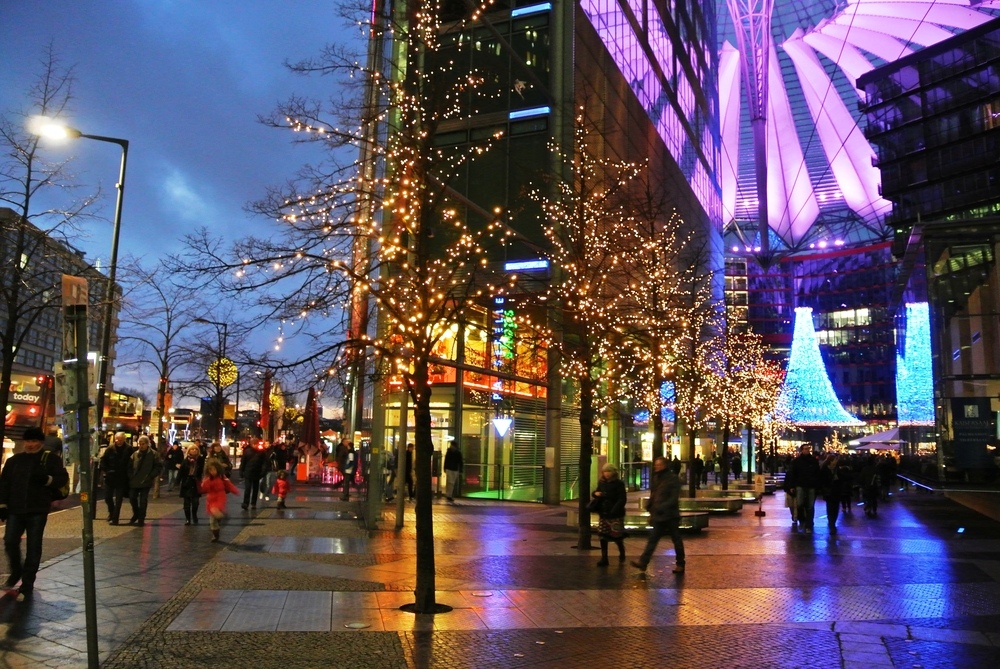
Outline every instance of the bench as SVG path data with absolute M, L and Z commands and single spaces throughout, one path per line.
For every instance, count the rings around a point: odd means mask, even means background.
M 741 497 L 710 497 L 688 498 L 682 497 L 679 501 L 680 510 L 692 512 L 698 511 L 721 514 L 729 514 L 741 511 L 743 507 L 744 501 Z M 639 510 L 644 511 L 649 498 L 648 496 L 639 497 Z
M 709 511 L 681 511 L 680 529 L 684 531 L 698 532 L 709 526 Z M 624 521 L 627 531 L 641 533 L 649 530 L 649 512 L 632 512 L 626 514 Z M 567 509 L 567 527 L 578 527 L 579 514 L 577 509 Z M 593 519 L 592 530 L 597 531 L 596 514 L 591 514 Z
M 724 490 L 711 488 L 711 489 L 696 490 L 696 498 L 701 498 L 726 499 L 730 498 L 739 499 L 746 503 L 756 503 L 758 500 L 758 494 L 752 490 L 742 490 L 736 489 Z

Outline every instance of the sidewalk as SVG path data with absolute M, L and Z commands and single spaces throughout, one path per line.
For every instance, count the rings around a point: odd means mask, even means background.
M 100 540 L 96 551 L 101 652 L 105 667 L 201 667 L 218 664 L 266 667 L 525 667 L 610 665 L 636 667 L 1000 667 L 1000 524 L 939 496 L 910 491 L 882 505 L 878 520 L 865 519 L 859 508 L 842 522 L 838 536 L 827 534 L 824 503 L 817 503 L 817 534 L 793 534 L 781 494 L 765 499 L 766 518 L 756 518 L 751 507 L 733 516 L 714 516 L 704 532 L 685 536 L 688 573 L 675 578 L 669 540 L 661 543 L 647 576 L 612 558 L 612 567 L 596 568 L 597 551 L 577 551 L 575 530 L 565 527 L 565 508 L 474 500 L 434 505 L 438 601 L 455 607 L 451 614 L 417 616 L 397 610 L 412 599 L 415 576 L 414 518 L 409 504 L 403 531 L 393 532 L 393 505 L 386 505 L 386 529 L 368 533 L 355 518 L 358 502 L 342 503 L 336 493 L 319 486 L 299 486 L 284 513 L 267 506 L 254 515 L 241 513 L 234 497 L 222 544 L 209 544 L 207 525 L 184 527 L 178 499 L 168 496 L 152 506 L 157 519 L 144 528 L 110 527 L 98 521 Z M 81 560 L 78 547 L 43 564 L 32 605 L 0 603 L 0 625 L 6 627 L 1 667 L 86 666 Z M 79 510 L 51 517 L 46 543 L 79 535 Z M 642 550 L 644 536 L 626 541 L 631 558 Z

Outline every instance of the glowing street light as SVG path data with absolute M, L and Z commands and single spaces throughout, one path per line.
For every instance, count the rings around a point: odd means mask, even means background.
M 76 139 L 81 138 L 116 144 L 122 148 L 122 155 L 119 180 L 117 184 L 117 197 L 113 229 L 111 256 L 108 274 L 108 290 L 106 296 L 106 305 L 102 328 L 102 335 L 98 367 L 96 408 L 97 428 L 100 433 L 104 425 L 104 407 L 107 384 L 108 364 L 114 308 L 114 290 L 116 278 L 120 229 L 129 142 L 124 139 L 83 133 L 53 118 L 42 116 L 35 116 L 28 120 L 28 129 L 32 134 L 56 140 Z

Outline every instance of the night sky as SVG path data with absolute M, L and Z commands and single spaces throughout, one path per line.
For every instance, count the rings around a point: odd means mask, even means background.
M 41 63 L 51 42 L 63 65 L 75 67 L 73 115 L 66 122 L 86 133 L 124 138 L 130 142 L 124 203 L 120 253 L 143 257 L 152 265 L 158 253 L 180 251 L 182 235 L 201 226 L 239 233 L 265 229 L 269 223 L 251 218 L 242 207 L 263 195 L 266 186 L 283 184 L 304 163 L 316 159 L 307 148 L 292 146 L 290 132 L 267 128 L 255 120 L 293 94 L 327 99 L 335 82 L 329 78 L 306 78 L 289 72 L 282 63 L 316 55 L 325 44 L 351 36 L 330 0 L 239 0 L 107 0 L 84 2 L 77 0 L 0 0 L 0 107 L 6 113 L 26 107 L 28 87 L 42 71 Z M 55 157 L 75 156 L 72 170 L 85 193 L 100 185 L 103 195 L 99 210 L 103 217 L 72 243 L 92 260 L 109 258 L 115 193 L 121 155 L 118 146 L 86 139 L 46 148 Z M 155 379 L 116 379 L 116 385 L 155 385 Z

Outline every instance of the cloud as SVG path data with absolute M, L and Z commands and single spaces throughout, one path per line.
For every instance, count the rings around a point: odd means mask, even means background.
M 215 211 L 211 203 L 213 197 L 198 191 L 187 174 L 182 170 L 176 167 L 168 167 L 165 171 L 159 196 L 162 210 L 178 220 L 182 220 L 200 224 L 213 220 Z

